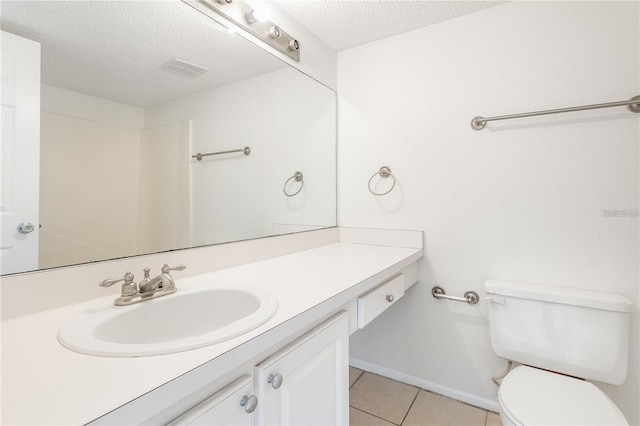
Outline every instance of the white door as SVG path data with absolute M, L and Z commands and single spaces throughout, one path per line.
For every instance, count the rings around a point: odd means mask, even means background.
M 264 361 L 255 368 L 255 390 L 258 399 L 256 425 L 348 425 L 348 321 L 346 313 L 342 313 L 318 327 L 311 332 Z
M 40 44 L 3 31 L 0 36 L 1 54 L 1 100 L 0 161 L 1 183 L 0 203 L 1 243 L 0 251 L 1 259 L 0 270 L 2 274 L 19 272 L 37 269 L 38 264 L 39 216 L 39 166 L 40 120 Z

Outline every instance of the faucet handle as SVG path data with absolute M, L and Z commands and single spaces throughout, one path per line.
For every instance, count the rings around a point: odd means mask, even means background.
M 119 305 L 126 304 L 126 302 L 138 293 L 137 285 L 134 281 L 134 275 L 129 271 L 125 273 L 124 278 L 114 279 L 107 279 L 98 284 L 102 287 L 109 287 L 121 281 L 124 281 L 121 291 L 121 297 L 120 297 L 114 301 L 114 304 Z
M 185 265 L 179 265 L 175 267 L 169 267 L 168 264 L 164 264 L 160 271 L 163 273 L 168 273 L 171 271 L 177 270 L 178 271 L 182 271 L 187 268 L 186 267 Z
M 130 285 L 132 282 L 133 284 L 134 276 L 131 272 L 127 271 L 124 276 L 125 277 L 114 279 L 106 279 L 100 283 L 99 284 L 100 287 L 109 287 L 123 280 L 125 285 Z

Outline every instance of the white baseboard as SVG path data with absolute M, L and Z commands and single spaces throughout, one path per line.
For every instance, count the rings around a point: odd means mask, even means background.
M 416 377 L 382 366 L 355 358 L 350 357 L 350 365 L 356 368 L 376 374 L 404 383 L 444 396 L 487 410 L 495 412 L 499 412 L 499 404 L 497 401 L 481 397 L 438 384 Z

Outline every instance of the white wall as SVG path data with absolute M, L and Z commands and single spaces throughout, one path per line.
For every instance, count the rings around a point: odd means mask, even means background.
M 186 122 L 148 129 L 144 128 L 145 111 L 139 108 L 47 85 L 42 85 L 41 140 L 41 221 L 39 267 L 46 268 L 185 247 L 190 245 L 189 182 L 189 160 L 190 124 Z
M 40 222 L 42 226 L 40 233 L 39 268 L 46 268 L 136 254 L 140 156 L 140 142 L 143 113 L 140 109 L 50 86 L 42 85 L 42 98 L 40 158 Z
M 104 123 L 124 128 L 139 129 L 144 129 L 144 109 L 72 91 L 53 86 L 41 84 L 41 111 L 93 121 Z
M 427 256 L 421 265 L 420 281 L 401 302 L 351 339 L 351 356 L 413 378 L 418 383 L 474 403 L 495 407 L 496 388 L 489 378 L 502 372 L 506 363 L 493 354 L 489 340 L 483 284 L 488 277 L 615 292 L 627 296 L 634 304 L 630 367 L 627 382 L 622 386 L 601 385 L 634 425 L 639 423 L 638 290 L 638 217 L 605 217 L 605 209 L 638 209 L 638 166 L 639 116 L 621 108 L 490 123 L 482 132 L 470 129 L 470 120 L 477 115 L 497 115 L 627 99 L 640 93 L 639 2 L 514 2 L 342 52 L 338 55 L 339 131 L 339 225 L 424 230 Z M 389 196 L 376 198 L 367 192 L 367 181 L 383 164 L 392 168 L 399 185 Z M 481 293 L 482 304 L 475 306 L 432 299 L 429 289 L 439 283 L 451 294 L 461 296 L 467 289 Z
M 149 253 L 191 246 L 191 233 L 189 156 L 191 124 L 188 120 L 159 127 L 144 130 L 141 135 L 140 148 L 139 184 L 137 230 L 138 242 L 137 247 L 138 253 Z
M 192 120 L 191 154 L 224 151 L 251 147 L 250 157 L 239 153 L 207 157 L 201 161 L 191 160 L 193 243 L 199 245 L 271 235 L 283 229 L 275 224 L 333 226 L 335 218 L 335 93 L 293 69 L 288 68 L 163 104 L 147 110 L 146 126 L 150 128 L 185 120 Z M 283 194 L 283 185 L 297 170 L 304 174 L 305 187 L 297 196 L 289 198 Z M 289 191 L 297 191 L 297 186 L 290 186 Z

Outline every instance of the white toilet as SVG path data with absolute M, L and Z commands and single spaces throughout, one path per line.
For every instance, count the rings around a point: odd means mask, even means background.
M 624 383 L 627 372 L 631 302 L 624 297 L 610 293 L 492 280 L 485 282 L 487 295 L 491 343 L 494 351 L 498 356 L 524 364 L 509 372 L 500 385 L 498 394 L 501 411 L 501 420 L 504 425 L 628 425 L 627 421 L 616 405 L 596 386 L 582 379 L 588 379 L 618 385 Z

